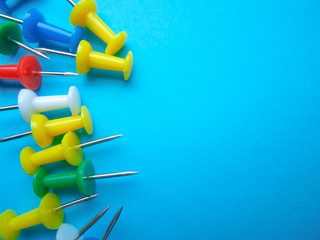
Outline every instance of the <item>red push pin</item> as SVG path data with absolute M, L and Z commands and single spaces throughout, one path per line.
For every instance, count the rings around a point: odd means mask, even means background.
M 34 90 L 40 87 L 42 80 L 42 76 L 76 76 L 80 74 L 68 72 L 43 72 L 40 63 L 37 58 L 31 55 L 28 55 L 21 58 L 18 64 L 14 65 L 0 65 L 0 79 L 19 80 L 23 86 L 29 89 Z

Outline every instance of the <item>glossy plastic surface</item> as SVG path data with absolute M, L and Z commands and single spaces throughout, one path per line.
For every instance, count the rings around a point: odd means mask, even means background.
M 79 27 L 75 28 L 73 32 L 68 31 L 54 25 L 50 24 L 46 22 L 44 16 L 36 9 L 34 8 L 29 10 L 26 14 L 23 22 L 22 29 L 24 37 L 28 42 L 33 43 L 39 42 L 45 40 L 49 40 L 67 44 L 70 52 L 75 52 L 79 43 L 84 37 L 84 33 L 83 28 Z
M 67 223 L 63 223 L 59 228 L 56 234 L 56 240 L 70 240 L 77 234 L 79 230 L 75 227 L 72 225 Z M 80 240 L 84 240 L 83 236 L 79 237 L 81 238 L 77 238 Z
M 85 177 L 94 175 L 94 168 L 90 160 L 84 160 L 78 167 L 76 171 L 63 172 L 55 174 L 48 174 L 48 171 L 44 167 L 40 167 L 36 172 L 34 176 L 33 183 L 34 192 L 38 197 L 42 197 L 48 193 L 52 189 L 59 188 L 76 187 L 82 193 L 86 195 L 90 195 L 94 193 L 95 187 L 95 179 L 87 179 L 83 177 Z
M 92 51 L 92 47 L 88 41 L 82 40 L 79 45 L 76 57 L 76 64 L 77 70 L 79 74 L 85 74 L 89 72 L 90 68 L 96 68 L 123 72 L 124 78 L 126 80 L 128 80 L 131 74 L 133 65 L 133 55 L 130 50 L 125 59 L 106 54 Z
M 17 40 L 15 41 L 22 42 L 22 32 L 20 27 L 17 23 L 7 21 L 9 22 L 4 22 L 0 24 L 0 53 L 5 55 L 9 55 L 15 53 L 19 47 L 18 46 L 18 45 L 10 41 L 10 39 Z
M 32 115 L 43 112 L 59 109 L 65 108 L 69 107 L 73 115 L 78 115 L 80 112 L 81 104 L 81 100 L 80 95 L 78 90 L 75 86 L 71 86 L 69 89 L 68 95 L 38 96 L 32 91 L 27 89 L 23 89 L 19 92 L 18 99 L 18 103 L 20 112 L 25 121 L 30 122 Z
M 48 120 L 48 118 L 43 115 L 39 114 L 34 114 L 31 119 L 31 128 L 33 136 L 38 145 L 43 148 L 48 147 L 52 142 L 54 137 L 65 133 L 71 131 L 79 129 L 83 127 L 90 136 L 93 132 L 93 128 L 91 116 L 88 110 L 85 106 L 81 106 L 81 115 L 64 118 L 53 120 Z
M 22 57 L 17 65 L 1 65 L 0 68 L 0 78 L 2 79 L 15 80 L 20 80 L 21 84 L 25 87 L 29 89 L 34 90 L 40 87 L 42 79 L 41 72 L 41 67 L 40 63 L 37 59 L 37 58 L 31 55 L 27 55 L 27 56 Z
M 94 0 L 80 0 L 74 7 L 71 13 L 70 17 L 70 21 L 72 25 L 77 26 L 87 27 L 93 32 L 101 39 L 108 44 L 107 49 L 107 53 L 112 55 L 119 51 L 125 43 L 127 36 L 127 32 L 122 32 L 117 35 L 115 35 L 113 31 L 102 21 L 96 13 L 97 9 L 97 6 Z
M 62 210 L 54 211 L 55 208 L 61 206 L 61 203 L 59 199 L 55 194 L 50 193 L 45 195 L 41 201 L 39 208 L 33 210 L 28 212 L 21 215 L 17 215 L 13 210 L 7 210 L 0 215 L 0 237 L 4 240 L 14 240 L 18 238 L 20 233 L 20 230 L 41 224 L 50 229 L 56 229 L 60 227 L 63 222 L 64 214 Z
M 38 170 L 40 166 L 47 164 L 64 160 L 66 160 L 70 165 L 77 166 L 83 161 L 83 153 L 82 148 L 77 146 L 81 143 L 78 137 L 74 132 L 68 132 L 63 138 L 61 144 L 56 145 L 40 151 L 36 152 L 30 147 L 27 147 L 22 150 L 20 156 L 20 160 L 22 167 L 26 173 L 30 175 L 34 175 L 37 170 Z

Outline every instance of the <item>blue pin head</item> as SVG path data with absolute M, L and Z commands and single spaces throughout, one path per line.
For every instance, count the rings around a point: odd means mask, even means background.
M 7 12 L 11 11 L 10 10 L 7 5 L 6 2 L 8 0 L 0 0 L 0 7 L 3 11 Z
M 81 40 L 83 40 L 84 36 L 84 31 L 82 27 L 80 26 L 76 26 L 72 34 L 70 43 L 69 50 L 72 53 L 76 53 L 77 51 L 78 46 Z
M 40 41 L 41 40 L 41 36 L 39 34 L 37 30 L 37 24 L 40 22 L 44 22 L 45 20 L 44 16 L 36 9 L 32 8 L 34 9 L 31 9 L 27 12 L 23 21 L 22 29 L 25 40 L 30 43 L 35 43 Z

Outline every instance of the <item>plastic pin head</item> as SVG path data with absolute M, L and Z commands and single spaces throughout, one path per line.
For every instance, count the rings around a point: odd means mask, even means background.
M 65 133 L 71 131 L 79 129 L 83 127 L 90 136 L 93 132 L 93 128 L 91 116 L 88 110 L 85 106 L 82 106 L 81 111 L 81 116 L 75 116 L 64 118 L 53 120 L 48 120 L 48 118 L 43 115 L 39 114 L 34 114 L 31 119 L 31 128 L 33 136 L 38 145 L 43 148 L 48 147 L 52 142 L 54 137 Z
M 117 35 L 102 21 L 96 13 L 97 9 L 96 1 L 92 0 L 80 0 L 74 7 L 70 15 L 70 21 L 72 25 L 77 26 L 87 27 L 93 32 L 101 39 L 108 44 L 106 52 L 111 55 L 115 54 L 117 52 L 121 49 L 125 42 L 127 38 L 127 32 L 122 32 Z
M 13 39 L 19 42 L 22 42 L 22 32 L 20 28 L 17 23 L 13 22 L 4 22 L 0 24 L 0 53 L 5 55 L 9 55 L 15 53 L 18 49 L 18 45 L 9 40 Z
M 12 210 L 8 210 L 4 212 L 0 215 L 0 237 L 4 240 L 14 240 L 18 238 L 21 230 L 30 227 L 41 224 L 50 229 L 58 229 L 63 222 L 64 218 L 64 214 L 62 210 L 64 205 L 61 205 L 59 197 L 51 192 L 43 197 L 38 208 L 19 216 Z M 93 198 L 96 196 L 92 196 L 84 198 L 75 201 L 73 202 L 80 203 Z M 71 206 L 76 204 L 67 204 Z
M 79 166 L 83 159 L 83 152 L 82 148 L 93 145 L 98 143 L 113 140 L 123 135 L 117 135 L 104 138 L 81 144 L 79 139 L 77 135 L 73 132 L 68 132 L 63 138 L 61 144 L 48 148 L 38 152 L 35 152 L 31 147 L 27 147 L 22 150 L 20 156 L 20 161 L 23 168 L 26 173 L 30 175 L 34 175 L 39 168 L 42 165 L 60 161 L 65 160 L 71 165 L 75 166 Z

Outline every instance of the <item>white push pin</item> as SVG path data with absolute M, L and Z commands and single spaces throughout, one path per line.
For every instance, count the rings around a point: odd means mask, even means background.
M 68 95 L 41 96 L 37 96 L 37 95 L 34 91 L 27 89 L 23 89 L 19 92 L 18 99 L 18 104 L 10 106 L 0 107 L 0 111 L 8 110 L 13 109 L 19 108 L 21 114 L 25 121 L 30 122 L 33 114 L 39 113 L 53 110 L 66 108 L 70 108 L 71 112 L 73 116 L 79 115 L 81 107 L 81 100 L 80 95 L 78 90 L 76 86 L 71 86 L 69 89 Z

